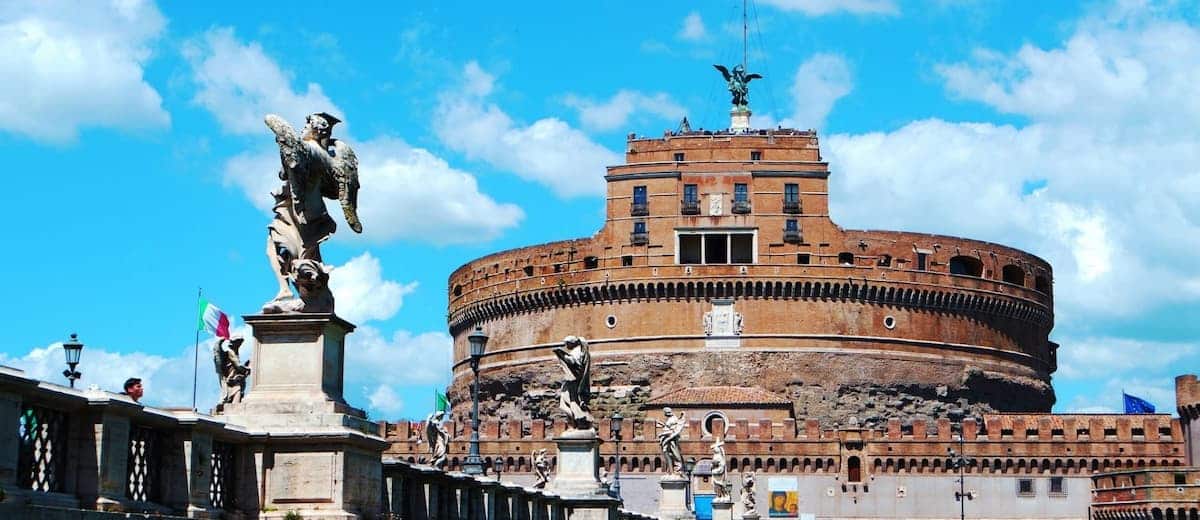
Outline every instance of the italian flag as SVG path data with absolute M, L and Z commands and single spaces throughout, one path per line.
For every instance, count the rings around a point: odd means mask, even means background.
M 205 330 L 217 337 L 228 339 L 230 336 L 230 324 L 228 316 L 220 309 L 206 300 L 201 299 L 199 306 L 199 311 L 198 330 Z

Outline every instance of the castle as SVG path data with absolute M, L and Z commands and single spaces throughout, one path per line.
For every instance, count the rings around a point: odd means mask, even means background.
M 796 512 L 823 518 L 948 518 L 964 511 L 973 518 L 1085 518 L 1155 511 L 1196 515 L 1200 473 L 1182 466 L 1200 463 L 1196 376 L 1179 377 L 1179 420 L 1166 415 L 1051 414 L 1055 396 L 1050 384 L 1058 346 L 1048 338 L 1054 320 L 1051 265 L 1034 255 L 991 242 L 910 232 L 842 229 L 829 217 L 828 169 L 815 131 L 738 129 L 736 114 L 732 130 L 666 132 L 661 138 L 627 137 L 625 164 L 608 167 L 606 221 L 594 236 L 500 252 L 468 262 L 450 275 L 448 326 L 454 338 L 450 470 L 460 467 L 466 454 L 472 377 L 467 336 L 478 326 L 491 337 L 480 363 L 481 451 L 490 466 L 497 463 L 519 477 L 533 471 L 531 456 L 567 427 L 556 414 L 557 367 L 551 350 L 565 335 L 583 335 L 590 342 L 594 368 L 594 415 L 627 417 L 619 453 L 607 418 L 600 422 L 604 468 L 627 479 L 653 479 L 664 470 L 653 421 L 665 405 L 687 414 L 690 426 L 682 442 L 685 456 L 700 460 L 693 477 L 698 505 L 710 488 L 704 462 L 714 439 L 724 437 L 729 472 L 757 472 L 761 489 L 787 488 L 797 494 Z M 1150 476 L 1092 481 L 1115 470 L 1140 475 L 1153 469 L 1184 485 L 1173 503 L 1130 500 L 1125 494 L 1150 485 Z M 420 463 L 424 453 L 417 423 L 381 424 L 392 457 Z M 637 511 L 654 511 L 656 486 L 624 486 L 626 504 Z M 959 474 L 947 459 L 948 449 L 969 456 L 959 499 Z

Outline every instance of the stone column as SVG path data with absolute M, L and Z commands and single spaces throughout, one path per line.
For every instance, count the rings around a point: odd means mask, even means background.
M 661 492 L 657 516 L 663 519 L 676 520 L 695 520 L 695 514 L 688 508 L 687 497 L 687 489 L 689 482 L 687 478 L 675 475 L 668 475 L 659 481 Z
M 712 520 L 734 520 L 733 509 L 733 501 L 726 499 L 715 499 L 712 503 Z
M 96 460 L 96 488 L 95 509 L 106 511 L 122 511 L 128 481 L 127 476 L 129 447 L 130 423 L 128 416 L 102 412 L 92 426 L 94 436 Z
M 182 443 L 184 455 L 185 472 L 187 485 L 184 508 L 189 518 L 220 518 L 221 512 L 211 506 L 210 489 L 212 482 L 212 467 L 213 439 L 211 433 L 199 430 L 195 420 L 181 419 L 181 425 L 192 425 L 190 429 L 182 433 Z

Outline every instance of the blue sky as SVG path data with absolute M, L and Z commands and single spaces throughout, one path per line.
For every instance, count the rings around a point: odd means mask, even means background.
M 494 250 L 592 234 L 602 223 L 603 166 L 619 160 L 625 134 L 657 135 L 687 114 L 694 127 L 724 127 L 727 96 L 712 63 L 735 63 L 741 57 L 741 2 L 445 3 L 340 7 L 311 3 L 16 2 L 0 4 L 0 137 L 15 192 L 7 205 L 10 294 L 0 304 L 11 325 L 0 347 L 0 362 L 60 382 L 62 338 L 77 331 L 85 343 L 82 382 L 114 389 L 131 374 L 145 377 L 150 404 L 189 405 L 197 287 L 233 316 L 254 312 L 275 290 L 262 249 L 276 155 L 261 116 L 276 112 L 298 125 L 309 111 L 331 111 L 348 122 L 336 131 L 356 148 L 362 162 L 362 237 L 343 230 L 323 251 L 333 266 L 340 314 L 362 325 L 348 343 L 347 398 L 381 418 L 424 416 L 434 388 L 448 381 L 448 337 L 445 332 L 446 276 L 460 264 Z M 1173 375 L 1200 370 L 1200 282 L 1195 254 L 1200 248 L 1200 11 L 1198 3 L 827 0 L 760 0 L 749 7 L 749 68 L 766 76 L 751 89 L 756 124 L 818 128 L 831 167 L 832 217 L 844 226 L 947 233 L 1001 242 L 1043 256 L 1055 266 L 1060 370 L 1054 377 L 1061 411 L 1116 410 L 1122 388 L 1173 412 Z M 201 408 L 216 399 L 215 380 L 205 354 L 201 356 Z

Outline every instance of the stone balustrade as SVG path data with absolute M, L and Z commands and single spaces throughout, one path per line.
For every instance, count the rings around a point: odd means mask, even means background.
M 64 519 L 105 517 L 96 511 L 133 512 L 201 518 L 236 517 L 241 513 L 257 514 L 259 505 L 251 457 L 246 456 L 246 446 L 257 439 L 244 430 L 213 417 L 188 410 L 159 409 L 142 405 L 126 396 L 94 389 L 77 390 L 30 378 L 19 370 L 0 366 L 0 430 L 7 433 L 0 436 L 0 518 L 40 518 L 54 510 L 54 517 Z
M 491 477 L 475 477 L 457 472 L 446 472 L 429 467 L 398 460 L 385 460 L 383 469 L 385 490 L 384 510 L 389 518 L 408 520 L 562 520 L 578 518 L 618 520 L 650 520 L 655 517 L 620 509 L 616 502 L 606 497 L 598 497 L 594 500 L 575 497 L 564 497 L 548 491 L 497 480 Z

